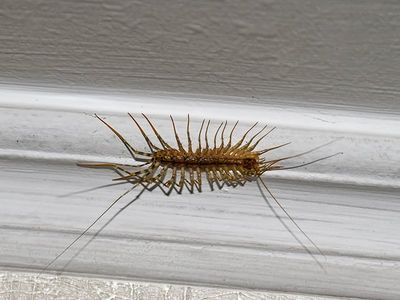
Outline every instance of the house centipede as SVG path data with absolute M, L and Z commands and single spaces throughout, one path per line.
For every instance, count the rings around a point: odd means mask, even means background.
M 227 143 L 225 143 L 225 133 L 228 125 L 227 121 L 220 123 L 213 138 L 213 144 L 210 145 L 209 136 L 210 120 L 203 119 L 197 137 L 197 148 L 193 149 L 192 138 L 190 134 L 190 118 L 188 114 L 186 124 L 187 148 L 184 147 L 178 134 L 174 119 L 170 116 L 177 147 L 173 147 L 165 141 L 147 116 L 142 114 L 158 141 L 159 145 L 154 144 L 142 127 L 132 114 L 128 114 L 149 146 L 150 152 L 139 151 L 135 148 L 115 129 L 95 113 L 95 117 L 111 130 L 124 145 L 133 159 L 143 163 L 136 165 L 132 165 L 112 163 L 78 163 L 78 166 L 96 168 L 112 168 L 119 176 L 113 181 L 123 181 L 133 184 L 131 188 L 116 199 L 111 205 L 59 254 L 43 268 L 40 274 L 44 272 L 85 234 L 123 197 L 139 185 L 150 191 L 158 186 L 167 196 L 174 190 L 181 194 L 185 186 L 190 193 L 202 192 L 202 177 L 205 176 L 213 191 L 214 182 L 220 190 L 224 184 L 232 187 L 243 186 L 248 182 L 258 180 L 275 202 L 290 220 L 312 245 L 323 255 L 322 251 L 318 247 L 302 229 L 275 197 L 260 176 L 269 171 L 294 169 L 315 163 L 343 153 L 338 153 L 295 166 L 285 167 L 278 163 L 289 159 L 301 156 L 315 150 L 317 148 L 298 154 L 270 160 L 266 160 L 262 155 L 290 144 L 286 143 L 260 150 L 255 150 L 259 143 L 276 128 L 267 129 L 267 125 L 257 131 L 245 142 L 251 131 L 257 126 L 258 122 L 251 126 L 235 144 L 232 140 L 239 121 L 232 126 Z M 306 247 L 306 250 L 318 264 L 322 268 L 321 264 L 315 259 L 313 254 Z M 168 172 L 170 177 L 166 178 Z M 221 140 L 217 144 L 217 139 Z

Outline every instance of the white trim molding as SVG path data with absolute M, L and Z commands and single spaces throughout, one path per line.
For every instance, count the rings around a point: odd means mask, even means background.
M 0 227 L 2 241 L 0 249 L 0 268 L 11 270 L 38 272 L 97 217 L 106 207 L 129 187 L 125 185 L 108 186 L 114 175 L 110 170 L 86 169 L 76 166 L 76 161 L 131 161 L 122 144 L 93 114 L 97 113 L 105 118 L 139 149 L 146 149 L 145 142 L 125 113 L 147 113 L 167 141 L 174 141 L 168 115 L 173 114 L 183 137 L 188 112 L 191 117 L 192 131 L 196 133 L 203 118 L 212 119 L 212 133 L 221 121 L 227 120 L 230 125 L 239 120 L 238 136 L 255 121 L 277 128 L 263 143 L 260 148 L 287 142 L 293 142 L 270 156 L 275 157 L 299 153 L 323 145 L 327 145 L 292 161 L 294 165 L 339 152 L 344 154 L 302 168 L 266 174 L 264 179 L 280 202 L 322 251 L 322 256 L 273 202 L 267 202 L 254 181 L 236 189 L 228 188 L 200 193 L 165 196 L 160 190 L 140 193 L 140 189 L 134 190 L 106 215 L 85 237 L 49 268 L 50 272 L 115 279 L 173 283 L 251 290 L 263 290 L 308 295 L 396 299 L 400 294 L 400 240 L 399 161 L 400 121 L 394 113 L 362 112 L 335 106 L 315 106 L 275 102 L 272 98 L 250 104 L 245 99 L 224 97 L 220 98 L 191 95 L 134 92 L 123 94 L 110 91 L 73 91 L 3 86 L 0 92 L 0 196 L 1 200 Z M 136 203 L 124 208 L 134 198 Z M 7 282 L 12 274 L 4 273 Z

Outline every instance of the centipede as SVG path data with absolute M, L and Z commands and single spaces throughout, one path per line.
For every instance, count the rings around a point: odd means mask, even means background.
M 318 251 L 323 256 L 323 252 L 302 229 L 272 193 L 262 178 L 266 172 L 299 168 L 341 154 L 337 153 L 308 162 L 293 166 L 285 166 L 281 163 L 290 159 L 304 155 L 315 150 L 316 148 L 294 155 L 273 159 L 268 159 L 264 156 L 269 152 L 287 146 L 290 142 L 267 148 L 257 150 L 258 145 L 277 127 L 270 128 L 266 125 L 256 131 L 258 121 L 249 127 L 240 138 L 234 141 L 235 132 L 240 121 L 228 126 L 228 121 L 220 122 L 213 136 L 209 134 L 212 125 L 210 120 L 203 119 L 196 135 L 193 137 L 197 139 L 196 148 L 194 145 L 190 127 L 191 123 L 189 114 L 187 115 L 186 128 L 186 138 L 187 144 L 185 148 L 178 131 L 174 118 L 170 116 L 173 133 L 177 146 L 173 146 L 166 142 L 148 116 L 142 113 L 143 118 L 156 138 L 154 142 L 137 119 L 131 114 L 127 114 L 137 128 L 148 146 L 149 151 L 141 151 L 130 144 L 120 132 L 102 118 L 96 114 L 94 116 L 114 133 L 125 147 L 136 164 L 123 164 L 107 162 L 85 163 L 77 163 L 79 167 L 96 168 L 109 168 L 115 171 L 118 176 L 113 181 L 129 183 L 133 186 L 110 204 L 99 217 L 95 220 L 59 254 L 42 269 L 41 274 L 46 270 L 81 238 L 124 196 L 140 185 L 150 191 L 159 188 L 167 195 L 174 191 L 180 194 L 185 189 L 191 193 L 201 192 L 206 181 L 213 191 L 215 186 L 220 189 L 225 185 L 233 187 L 244 186 L 247 182 L 258 181 L 293 224 Z M 307 252 L 314 258 L 314 254 L 306 248 Z

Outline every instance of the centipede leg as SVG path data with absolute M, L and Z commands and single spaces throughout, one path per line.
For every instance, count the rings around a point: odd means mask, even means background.
M 183 190 L 183 188 L 185 184 L 185 168 L 182 166 L 180 169 L 180 180 L 178 184 L 178 193 L 181 194 Z
M 153 177 L 146 178 L 145 181 L 149 183 L 149 184 L 154 183 L 154 185 L 149 188 L 150 191 L 157 187 L 158 186 L 164 191 L 161 186 L 163 178 L 164 178 L 169 167 L 168 165 L 164 166 L 163 166 L 160 171 L 159 174 Z
M 188 153 L 191 154 L 193 153 L 192 147 L 192 143 L 190 135 L 190 118 L 188 113 L 187 118 L 187 126 L 186 130 L 188 143 Z
M 256 123 L 247 130 L 239 141 L 233 146 L 232 147 L 231 149 L 232 151 L 240 147 L 246 137 L 249 133 L 258 123 L 257 121 Z
M 247 143 L 239 148 L 235 151 L 231 152 L 233 153 L 236 153 L 236 151 L 244 151 L 248 150 L 250 146 L 255 148 L 255 147 L 265 136 L 269 134 L 273 129 L 269 131 L 269 132 L 260 138 L 255 144 L 256 145 L 251 146 L 251 144 L 256 137 L 264 131 L 267 127 L 267 125 L 266 124 L 263 128 L 253 135 Z
M 218 153 L 222 151 L 224 147 L 224 135 L 227 125 L 227 121 L 225 121 L 223 129 L 221 133 L 221 143 L 217 150 L 215 151 Z
M 171 149 L 171 146 L 167 143 L 165 141 L 158 132 L 155 127 L 151 122 L 148 117 L 144 114 L 142 112 L 142 116 L 146 119 L 153 131 L 156 136 L 164 149 Z
M 150 153 L 149 153 L 138 151 L 130 145 L 120 133 L 109 124 L 98 116 L 99 115 L 95 114 L 96 118 L 98 119 L 110 129 L 121 141 L 125 146 L 133 158 L 136 158 L 134 154 L 139 155 L 150 157 L 153 155 Z
M 185 149 L 184 149 L 177 132 L 174 120 L 172 116 L 170 114 L 170 118 L 172 123 L 175 136 L 179 150 L 183 153 L 187 153 Z
M 189 190 L 191 194 L 192 193 L 194 192 L 195 182 L 194 176 L 194 172 L 192 168 L 189 168 L 189 179 L 188 181 L 190 188 Z
M 205 172 L 207 177 L 207 180 L 210 186 L 211 191 L 214 191 L 214 186 L 213 181 L 214 183 L 214 177 L 212 173 L 209 169 L 210 168 L 205 168 Z
M 240 179 L 239 183 L 242 187 L 243 186 L 247 183 L 246 182 L 250 181 L 254 178 L 250 175 L 249 175 L 247 170 L 245 170 L 242 166 L 238 166 L 233 169 L 236 169 L 240 174 L 241 181 Z
M 205 133 L 205 148 L 207 152 L 209 150 L 208 137 L 208 131 L 210 124 L 210 119 L 207 123 Z
M 145 175 L 147 176 L 153 173 L 159 167 L 160 163 L 157 162 L 149 166 L 149 168 L 148 168 L 130 173 L 126 176 L 113 179 L 114 181 L 125 180 L 135 179 L 135 177 L 137 177 L 141 175 Z M 142 176 L 143 179 L 146 176 Z
M 213 174 L 216 179 L 215 181 L 218 188 L 218 189 L 222 189 L 224 185 L 224 181 L 222 177 L 216 169 L 214 166 L 212 169 L 212 172 Z
M 205 120 L 204 118 L 201 124 L 201 126 L 199 130 L 198 137 L 198 147 L 196 151 L 197 154 L 201 153 L 202 149 L 201 142 L 201 134 L 204 126 Z
M 275 127 L 274 127 L 271 129 L 265 134 L 256 141 L 253 145 L 250 146 L 245 150 L 249 151 L 253 151 L 259 143 L 262 140 L 274 130 L 277 128 Z
M 236 187 L 237 185 L 237 180 L 234 174 L 232 174 L 230 169 L 228 169 L 225 165 L 222 169 L 223 175 L 224 180 L 227 185 L 229 186 Z
M 218 134 L 220 130 L 224 123 L 225 122 L 222 122 L 217 129 L 214 136 L 214 148 L 212 149 L 214 153 L 217 149 L 217 142 L 216 142 Z
M 229 141 L 227 145 L 225 145 L 227 146 L 223 148 L 223 151 L 225 151 L 229 149 L 231 147 L 232 141 L 233 132 L 234 132 L 239 122 L 240 121 L 236 121 L 236 122 L 232 128 L 232 129 L 229 136 Z
M 127 113 L 134 122 L 140 131 L 145 140 L 149 147 L 152 153 L 154 153 L 154 150 L 160 150 L 160 148 L 159 148 L 152 143 L 147 135 L 143 129 L 140 125 L 132 115 L 133 114 Z
M 177 168 L 175 167 L 172 168 L 172 173 L 171 178 L 164 183 L 164 184 L 169 190 L 168 189 L 167 194 L 170 194 L 174 188 L 176 183 L 177 172 Z
M 200 193 L 202 190 L 202 175 L 201 170 L 198 166 L 196 170 L 197 176 L 197 181 L 198 185 L 197 188 Z

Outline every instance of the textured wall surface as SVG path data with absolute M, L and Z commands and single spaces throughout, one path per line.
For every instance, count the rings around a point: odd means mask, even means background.
M 399 109 L 400 81 L 400 5 L 398 1 L 322 1 L 318 0 L 290 1 L 267 0 L 243 1 L 129 1 L 123 0 L 77 1 L 27 0 L 23 1 L 1 0 L 0 7 L 0 77 L 5 82 L 21 84 L 76 86 L 124 89 L 138 89 L 222 95 L 243 96 L 254 102 L 270 97 L 280 101 L 298 101 L 354 105 L 364 109 L 372 108 L 382 110 Z

